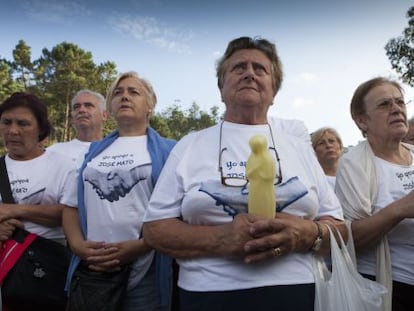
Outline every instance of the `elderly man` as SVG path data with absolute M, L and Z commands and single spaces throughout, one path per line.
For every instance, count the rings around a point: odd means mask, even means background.
M 102 139 L 103 135 L 103 127 L 104 123 L 107 118 L 107 114 L 105 104 L 105 98 L 99 93 L 85 89 L 77 92 L 73 98 L 71 104 L 71 113 L 72 123 L 76 131 L 76 137 L 70 141 L 66 142 L 57 143 L 47 148 L 53 151 L 64 154 L 72 158 L 72 160 L 76 162 L 78 158 L 84 155 L 87 151 L 91 142 Z

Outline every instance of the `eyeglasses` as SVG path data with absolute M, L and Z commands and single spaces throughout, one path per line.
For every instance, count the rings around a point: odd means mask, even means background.
M 401 98 L 384 98 L 380 100 L 379 101 L 376 105 L 376 109 L 380 111 L 388 112 L 392 110 L 393 104 L 395 104 L 401 109 L 406 109 L 406 107 L 411 101 L 406 102 Z
M 221 180 L 221 184 L 225 186 L 234 187 L 241 187 L 245 186 L 248 182 L 248 180 L 242 176 L 237 175 L 224 177 L 223 173 L 222 158 L 223 153 L 228 150 L 226 147 L 222 148 L 222 133 L 223 121 L 220 126 L 219 150 L 219 165 L 218 169 L 220 173 Z M 274 152 L 278 167 L 278 172 L 275 177 L 275 181 L 274 185 L 279 185 L 282 181 L 282 174 L 279 155 L 275 147 L 275 145 L 272 130 L 270 124 L 268 124 L 272 141 L 273 147 L 268 148 Z

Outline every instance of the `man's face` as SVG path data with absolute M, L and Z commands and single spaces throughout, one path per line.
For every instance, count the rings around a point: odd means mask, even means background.
M 106 119 L 106 112 L 101 110 L 100 105 L 98 99 L 94 96 L 90 94 L 84 94 L 78 95 L 72 107 L 71 115 L 72 119 L 72 123 L 77 132 L 78 131 L 83 129 L 96 128 L 101 128 L 102 124 Z

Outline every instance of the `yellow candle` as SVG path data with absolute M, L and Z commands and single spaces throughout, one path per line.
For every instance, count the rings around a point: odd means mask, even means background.
M 275 213 L 276 201 L 274 188 L 275 168 L 275 161 L 268 150 L 267 143 L 267 138 L 263 135 L 255 135 L 248 141 L 252 152 L 247 161 L 246 168 L 246 174 L 249 181 L 248 208 L 248 213 L 259 215 L 270 218 L 275 218 Z

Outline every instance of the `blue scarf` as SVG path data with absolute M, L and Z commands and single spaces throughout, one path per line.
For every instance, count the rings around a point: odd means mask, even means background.
M 89 162 L 114 142 L 119 137 L 119 133 L 116 129 L 115 131 L 106 136 L 103 140 L 97 141 L 92 143 L 79 170 L 78 183 L 78 211 L 81 227 L 84 237 L 87 237 L 87 231 L 86 212 L 84 198 L 84 184 L 82 178 L 83 172 Z M 147 146 L 152 162 L 152 182 L 154 186 L 171 150 L 175 144 L 174 140 L 163 138 L 154 130 L 150 126 L 147 129 Z M 158 252 L 155 252 L 156 271 L 162 306 L 170 304 L 172 277 L 172 259 L 169 257 Z M 69 291 L 71 281 L 74 273 L 81 260 L 77 255 L 73 254 L 68 271 L 67 280 L 65 289 Z

